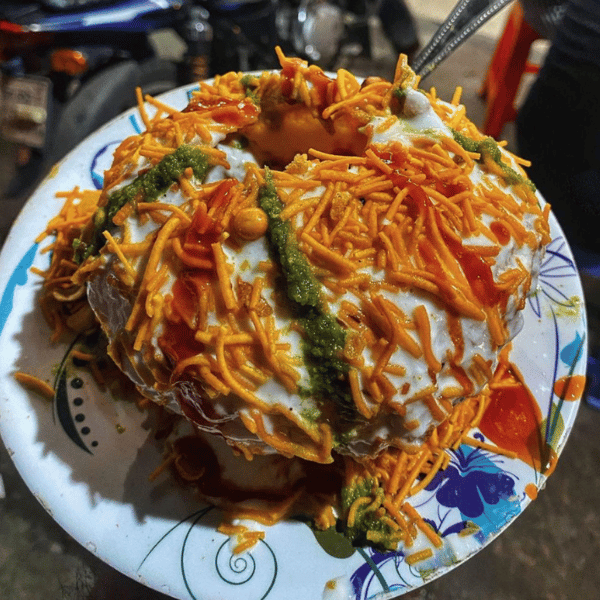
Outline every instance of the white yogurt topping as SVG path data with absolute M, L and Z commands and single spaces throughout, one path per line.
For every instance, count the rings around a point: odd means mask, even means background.
M 456 348 L 449 331 L 446 312 L 440 309 L 432 298 L 417 290 L 409 289 L 399 296 L 387 291 L 380 291 L 383 297 L 400 306 L 405 315 L 411 315 L 417 306 L 424 305 L 429 316 L 433 354 L 444 367 L 433 377 L 424 358 L 415 358 L 399 346 L 390 359 L 391 363 L 406 366 L 406 375 L 388 375 L 397 392 L 390 403 L 402 405 L 413 396 L 435 384 L 437 397 L 447 388 L 460 386 L 447 358 Z M 409 146 L 416 137 L 431 137 L 452 136 L 452 132 L 436 114 L 425 95 L 415 90 L 407 90 L 404 106 L 404 116 L 386 127 L 385 117 L 375 117 L 366 129 L 372 143 L 385 145 L 395 141 Z M 348 449 L 355 454 L 370 453 L 376 439 L 385 440 L 400 435 L 410 442 L 419 442 L 437 422 L 425 402 L 415 401 L 407 404 L 404 420 L 390 413 L 384 414 L 362 429 L 358 437 L 349 443 Z M 262 274 L 259 264 L 271 258 L 265 236 L 244 245 L 242 251 L 223 245 L 233 282 L 239 279 L 249 284 Z M 467 372 L 476 354 L 495 367 L 498 352 L 490 338 L 487 322 L 464 317 L 459 320 L 465 345 L 461 365 Z M 306 412 L 319 408 L 316 401 L 287 391 L 276 379 L 270 379 L 256 390 L 255 395 L 270 406 L 280 406 L 280 412 L 289 411 L 301 419 Z M 215 182 L 225 178 L 244 179 L 247 163 L 257 163 L 251 152 L 223 142 L 216 133 L 212 142 L 226 154 L 229 168 L 218 166 L 209 171 L 206 182 Z M 495 280 L 508 269 L 517 268 L 517 258 L 536 275 L 540 257 L 528 245 L 518 246 L 513 242 L 501 248 L 492 270 Z M 301 387 L 309 384 L 309 374 L 303 363 L 302 339 L 299 333 L 289 328 L 289 315 L 275 313 L 275 320 L 280 342 L 290 346 L 289 354 L 297 359 Z M 121 306 L 117 316 L 110 314 L 111 299 L 105 294 L 105 282 L 98 280 L 91 285 L 90 302 L 97 311 L 104 314 L 111 331 L 116 332 L 126 320 L 126 306 Z M 251 440 L 255 443 L 262 443 L 242 427 L 233 414 L 229 420 L 225 418 L 228 408 L 237 406 L 230 397 L 212 399 L 215 410 L 227 424 L 221 429 L 237 441 Z M 124 369 L 134 381 L 149 395 L 162 395 L 172 409 L 178 410 L 175 392 L 156 393 L 140 374 L 143 370 L 143 360 L 139 352 Z M 521 319 L 513 298 L 509 303 L 505 317 L 512 336 L 521 328 Z M 158 226 L 151 222 L 137 228 L 132 221 L 130 231 L 134 241 L 141 241 Z M 360 306 L 360 300 L 349 290 L 330 306 L 332 313 L 337 314 L 344 299 Z M 470 179 L 477 185 L 496 177 L 485 174 L 477 164 Z M 180 192 L 169 191 L 160 200 L 180 206 L 184 199 Z M 381 281 L 386 274 L 372 267 L 363 268 L 373 282 Z M 467 240 L 470 245 L 491 245 L 491 241 L 482 235 Z M 160 289 L 164 297 L 170 292 L 176 277 L 172 274 Z M 265 414 L 265 426 L 270 433 L 277 427 L 277 421 Z M 375 360 L 367 347 L 363 355 L 366 366 L 375 366 Z M 402 422 L 418 421 L 418 427 L 402 433 Z M 158 339 L 163 331 L 158 327 L 152 341 L 158 353 Z M 524 227 L 532 227 L 534 216 L 525 216 Z M 313 189 L 305 194 L 306 199 L 321 193 Z M 412 330 L 409 334 L 419 344 L 418 334 Z M 490 223 L 493 216 L 483 215 L 484 222 Z M 269 298 L 270 290 L 265 290 L 265 297 Z M 246 409 L 241 409 L 240 414 L 247 415 Z M 136 173 L 146 164 L 141 162 Z M 402 392 L 408 386 L 410 392 Z

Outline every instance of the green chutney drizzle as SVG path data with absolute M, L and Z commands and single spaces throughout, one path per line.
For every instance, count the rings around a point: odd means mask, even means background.
M 207 156 L 198 148 L 188 145 L 182 145 L 172 153 L 166 156 L 157 164 L 144 173 L 139 175 L 134 181 L 111 194 L 106 205 L 98 208 L 93 218 L 93 228 L 88 242 L 80 238 L 73 241 L 75 262 L 81 263 L 89 257 L 98 253 L 105 243 L 103 232 L 111 226 L 112 220 L 119 210 L 129 202 L 145 202 L 154 201 L 178 181 L 186 168 L 191 168 L 196 178 L 203 180 L 209 167 Z
M 250 98 L 255 105 L 260 106 L 260 99 L 255 90 L 258 84 L 258 79 L 256 76 L 247 74 L 241 78 L 240 83 L 244 87 L 245 91 L 246 97 Z
M 472 139 L 457 131 L 452 129 L 453 138 L 458 143 L 467 151 L 481 154 L 481 162 L 486 157 L 490 158 L 499 165 L 502 170 L 504 179 L 508 185 L 524 184 L 534 192 L 536 188 L 532 181 L 520 174 L 501 160 L 501 150 L 497 143 L 493 138 L 488 136 L 478 141 Z
M 298 246 L 294 233 L 289 222 L 282 220 L 280 216 L 283 206 L 279 199 L 269 171 L 266 171 L 266 185 L 260 190 L 259 201 L 268 218 L 268 228 L 267 232 L 272 252 L 280 266 L 285 283 L 286 294 L 290 301 L 293 315 L 302 327 L 304 332 L 303 347 L 305 362 L 310 378 L 310 387 L 301 389 L 301 395 L 315 397 L 320 401 L 326 414 L 330 412 L 326 407 L 331 406 L 330 401 L 334 402 L 337 424 L 348 434 L 349 425 L 356 419 L 357 412 L 353 402 L 347 376 L 350 366 L 343 360 L 342 355 L 346 340 L 346 333 L 333 316 L 324 309 L 321 299 L 321 287 L 314 275 L 307 259 Z M 310 410 L 313 420 L 317 416 Z
M 376 509 L 367 504 L 357 508 L 352 527 L 346 524 L 344 528 L 344 534 L 350 541 L 354 545 L 362 546 L 367 545 L 375 545 L 389 550 L 396 549 L 399 539 L 398 534 L 376 514 Z M 383 488 L 378 487 L 374 489 L 374 482 L 369 478 L 342 488 L 341 493 L 341 502 L 342 514 L 347 516 L 351 506 L 358 498 L 368 497 L 384 499 L 385 493 Z

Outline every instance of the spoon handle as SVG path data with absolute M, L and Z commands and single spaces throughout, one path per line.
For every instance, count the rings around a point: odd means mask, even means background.
M 461 44 L 487 21 L 512 0 L 459 0 L 447 18 L 440 26 L 430 41 L 414 59 L 411 66 L 415 72 L 423 78 L 428 75 Z

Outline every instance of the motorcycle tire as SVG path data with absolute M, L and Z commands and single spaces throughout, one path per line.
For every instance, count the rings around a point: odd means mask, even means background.
M 72 99 L 67 102 L 57 123 L 54 137 L 55 143 L 48 157 L 53 163 L 59 160 L 69 151 L 94 131 L 110 120 L 136 104 L 135 88 L 139 86 L 144 94 L 156 95 L 171 89 L 177 85 L 176 65 L 166 60 L 153 57 L 139 63 L 132 60 L 122 61 L 103 69 L 85 82 Z
M 138 84 L 141 88 L 143 92 L 155 96 L 175 88 L 179 84 L 178 77 L 177 66 L 171 61 L 159 58 L 151 58 L 139 64 L 140 71 L 139 82 Z

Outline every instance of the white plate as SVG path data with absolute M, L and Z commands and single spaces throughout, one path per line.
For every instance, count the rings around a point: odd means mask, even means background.
M 413 589 L 448 571 L 487 545 L 529 504 L 533 492 L 543 486 L 546 477 L 524 460 L 513 459 L 464 445 L 454 453 L 450 467 L 410 501 L 443 537 L 444 545 L 431 559 L 409 567 L 401 552 L 382 554 L 370 549 L 349 550 L 316 537 L 305 523 L 285 522 L 267 530 L 265 540 L 249 553 L 232 557 L 227 537 L 215 531 L 219 512 L 198 503 L 191 493 L 175 485 L 166 472 L 151 485 L 146 479 L 160 461 L 160 450 L 143 426 L 144 416 L 128 403 L 116 401 L 99 390 L 84 371 L 60 369 L 68 345 L 50 345 L 48 329 L 36 305 L 41 279 L 28 271 L 32 265 L 45 269 L 49 258 L 33 240 L 63 203 L 54 196 L 57 191 L 101 186 L 102 176 L 119 141 L 141 130 L 142 122 L 133 109 L 100 129 L 67 156 L 31 198 L 14 225 L 0 257 L 0 435 L 27 485 L 53 518 L 86 548 L 125 574 L 161 592 L 183 599 L 309 600 L 323 597 L 328 580 L 337 580 L 337 598 L 389 598 Z M 581 288 L 572 255 L 555 220 L 551 221 L 553 238 L 542 266 L 539 289 L 524 309 L 525 327 L 515 342 L 512 358 L 522 372 L 535 399 L 529 414 L 539 411 L 539 421 L 532 432 L 529 448 L 548 443 L 557 456 L 564 446 L 578 409 L 578 402 L 564 401 L 554 393 L 554 382 L 562 377 L 585 374 L 587 329 Z M 24 390 L 12 377 L 16 370 L 27 371 L 51 383 L 58 391 L 54 404 Z M 187 104 L 190 87 L 167 92 L 161 99 L 179 108 Z M 474 535 L 459 535 L 467 523 L 475 523 L 479 529 Z M 507 425 L 516 415 L 510 411 L 503 416 Z

